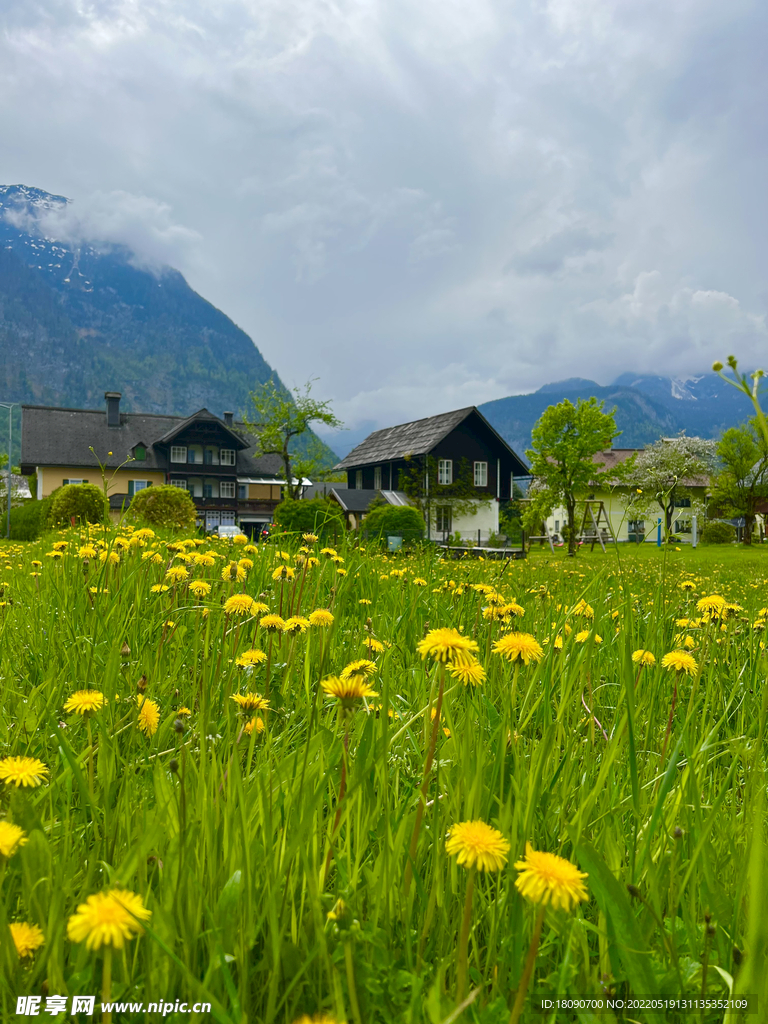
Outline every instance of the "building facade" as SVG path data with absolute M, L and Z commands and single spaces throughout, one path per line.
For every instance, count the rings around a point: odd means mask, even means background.
M 513 496 L 515 478 L 528 478 L 528 467 L 474 406 L 373 432 L 334 468 L 347 471 L 347 491 L 355 490 L 370 493 L 396 494 L 407 489 L 405 481 L 423 477 L 420 500 L 428 518 L 428 535 L 433 539 L 443 539 L 452 534 L 485 542 L 491 533 L 499 533 L 499 507 Z M 461 502 L 462 514 L 456 514 L 457 502 L 450 496 L 450 488 L 464 472 L 470 474 L 474 497 Z M 428 465 L 434 468 L 433 494 L 429 493 Z
M 254 439 L 242 423 L 235 423 L 232 412 L 218 418 L 204 408 L 187 417 L 120 412 L 120 392 L 106 392 L 106 409 L 88 410 L 22 405 L 22 474 L 37 477 L 37 498 L 42 499 L 64 484 L 90 482 L 101 486 L 106 476 L 111 509 L 117 512 L 127 507 L 135 494 L 146 487 L 166 484 L 187 490 L 198 508 L 198 524 L 212 531 L 220 525 L 240 525 L 245 532 L 253 533 L 272 520 L 274 510 L 282 497 L 282 464 L 278 456 L 253 456 Z

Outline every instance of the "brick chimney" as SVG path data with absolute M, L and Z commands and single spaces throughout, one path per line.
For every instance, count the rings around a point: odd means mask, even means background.
M 109 427 L 120 427 L 120 407 L 121 392 L 105 392 L 107 419 L 107 423 Z
M 233 427 L 233 418 L 234 414 L 230 410 L 223 413 L 225 425 L 229 427 Z

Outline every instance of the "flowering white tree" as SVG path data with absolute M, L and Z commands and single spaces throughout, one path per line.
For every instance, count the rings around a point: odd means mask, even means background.
M 631 509 L 636 510 L 652 508 L 654 502 L 662 510 L 666 533 L 670 532 L 676 507 L 682 499 L 694 497 L 693 487 L 708 483 L 710 475 L 714 472 L 718 464 L 717 441 L 681 435 L 675 437 L 662 439 L 647 447 L 638 455 L 633 469 L 627 481 L 630 486 L 629 501 Z M 700 512 L 704 510 L 703 501 L 691 510 Z

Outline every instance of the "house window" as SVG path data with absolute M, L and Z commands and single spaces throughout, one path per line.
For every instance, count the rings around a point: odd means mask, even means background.
M 175 478 L 171 478 L 170 483 L 171 486 L 187 490 L 187 482 L 185 479 Z
M 213 483 L 203 483 L 203 498 L 213 498 Z
M 136 445 L 134 449 L 134 459 L 137 461 L 146 461 L 146 450 L 145 446 L 141 445 Z
M 235 450 L 221 449 L 220 454 L 220 465 L 235 466 Z
M 187 463 L 187 450 L 186 446 L 171 446 L 171 462 L 176 463 Z M 193 457 L 190 461 L 194 461 Z
M 382 486 L 382 472 L 381 467 L 374 467 L 374 489 L 381 490 Z
M 143 480 L 128 480 L 128 495 L 132 496 L 139 491 L 151 486 L 151 481 Z
M 236 486 L 234 481 L 221 481 L 219 487 L 219 493 L 222 498 L 235 498 L 235 488 Z
M 450 485 L 452 482 L 452 460 L 439 459 L 438 462 L 438 485 Z
M 674 508 L 691 508 L 691 501 L 690 497 L 676 497 L 674 503 Z
M 204 463 L 207 465 L 213 465 L 213 451 L 210 449 L 206 449 L 204 452 Z
M 246 500 L 248 497 L 248 485 L 238 485 L 238 500 Z
M 69 484 L 83 484 L 88 483 L 88 479 L 80 479 L 71 478 L 62 480 L 62 485 L 65 486 Z
M 221 525 L 228 525 L 233 526 L 237 524 L 235 522 L 236 516 L 234 512 L 227 512 L 225 511 L 221 513 Z
M 357 470 L 355 476 L 355 489 L 362 489 L 363 485 L 362 470 Z
M 628 539 L 631 541 L 640 542 L 644 540 L 645 529 L 644 520 L 628 520 Z
M 484 461 L 474 461 L 474 485 L 477 487 L 486 487 L 488 482 L 488 463 Z
M 449 534 L 452 528 L 451 521 L 451 506 L 436 506 L 436 527 L 437 531 L 445 534 Z

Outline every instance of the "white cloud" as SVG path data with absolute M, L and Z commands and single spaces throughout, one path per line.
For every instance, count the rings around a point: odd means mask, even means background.
M 768 9 L 756 0 L 653 0 L 637 5 L 622 0 L 337 0 L 220 0 L 92 0 L 10 0 L 0 43 L 0 120 L 6 178 L 73 197 L 56 230 L 133 246 L 144 262 L 178 265 L 197 289 L 245 328 L 289 385 L 315 375 L 349 423 L 378 425 L 535 388 L 546 381 L 575 375 L 607 380 L 624 370 L 695 374 L 732 349 L 746 366 L 765 346 L 766 176 L 764 36 Z

